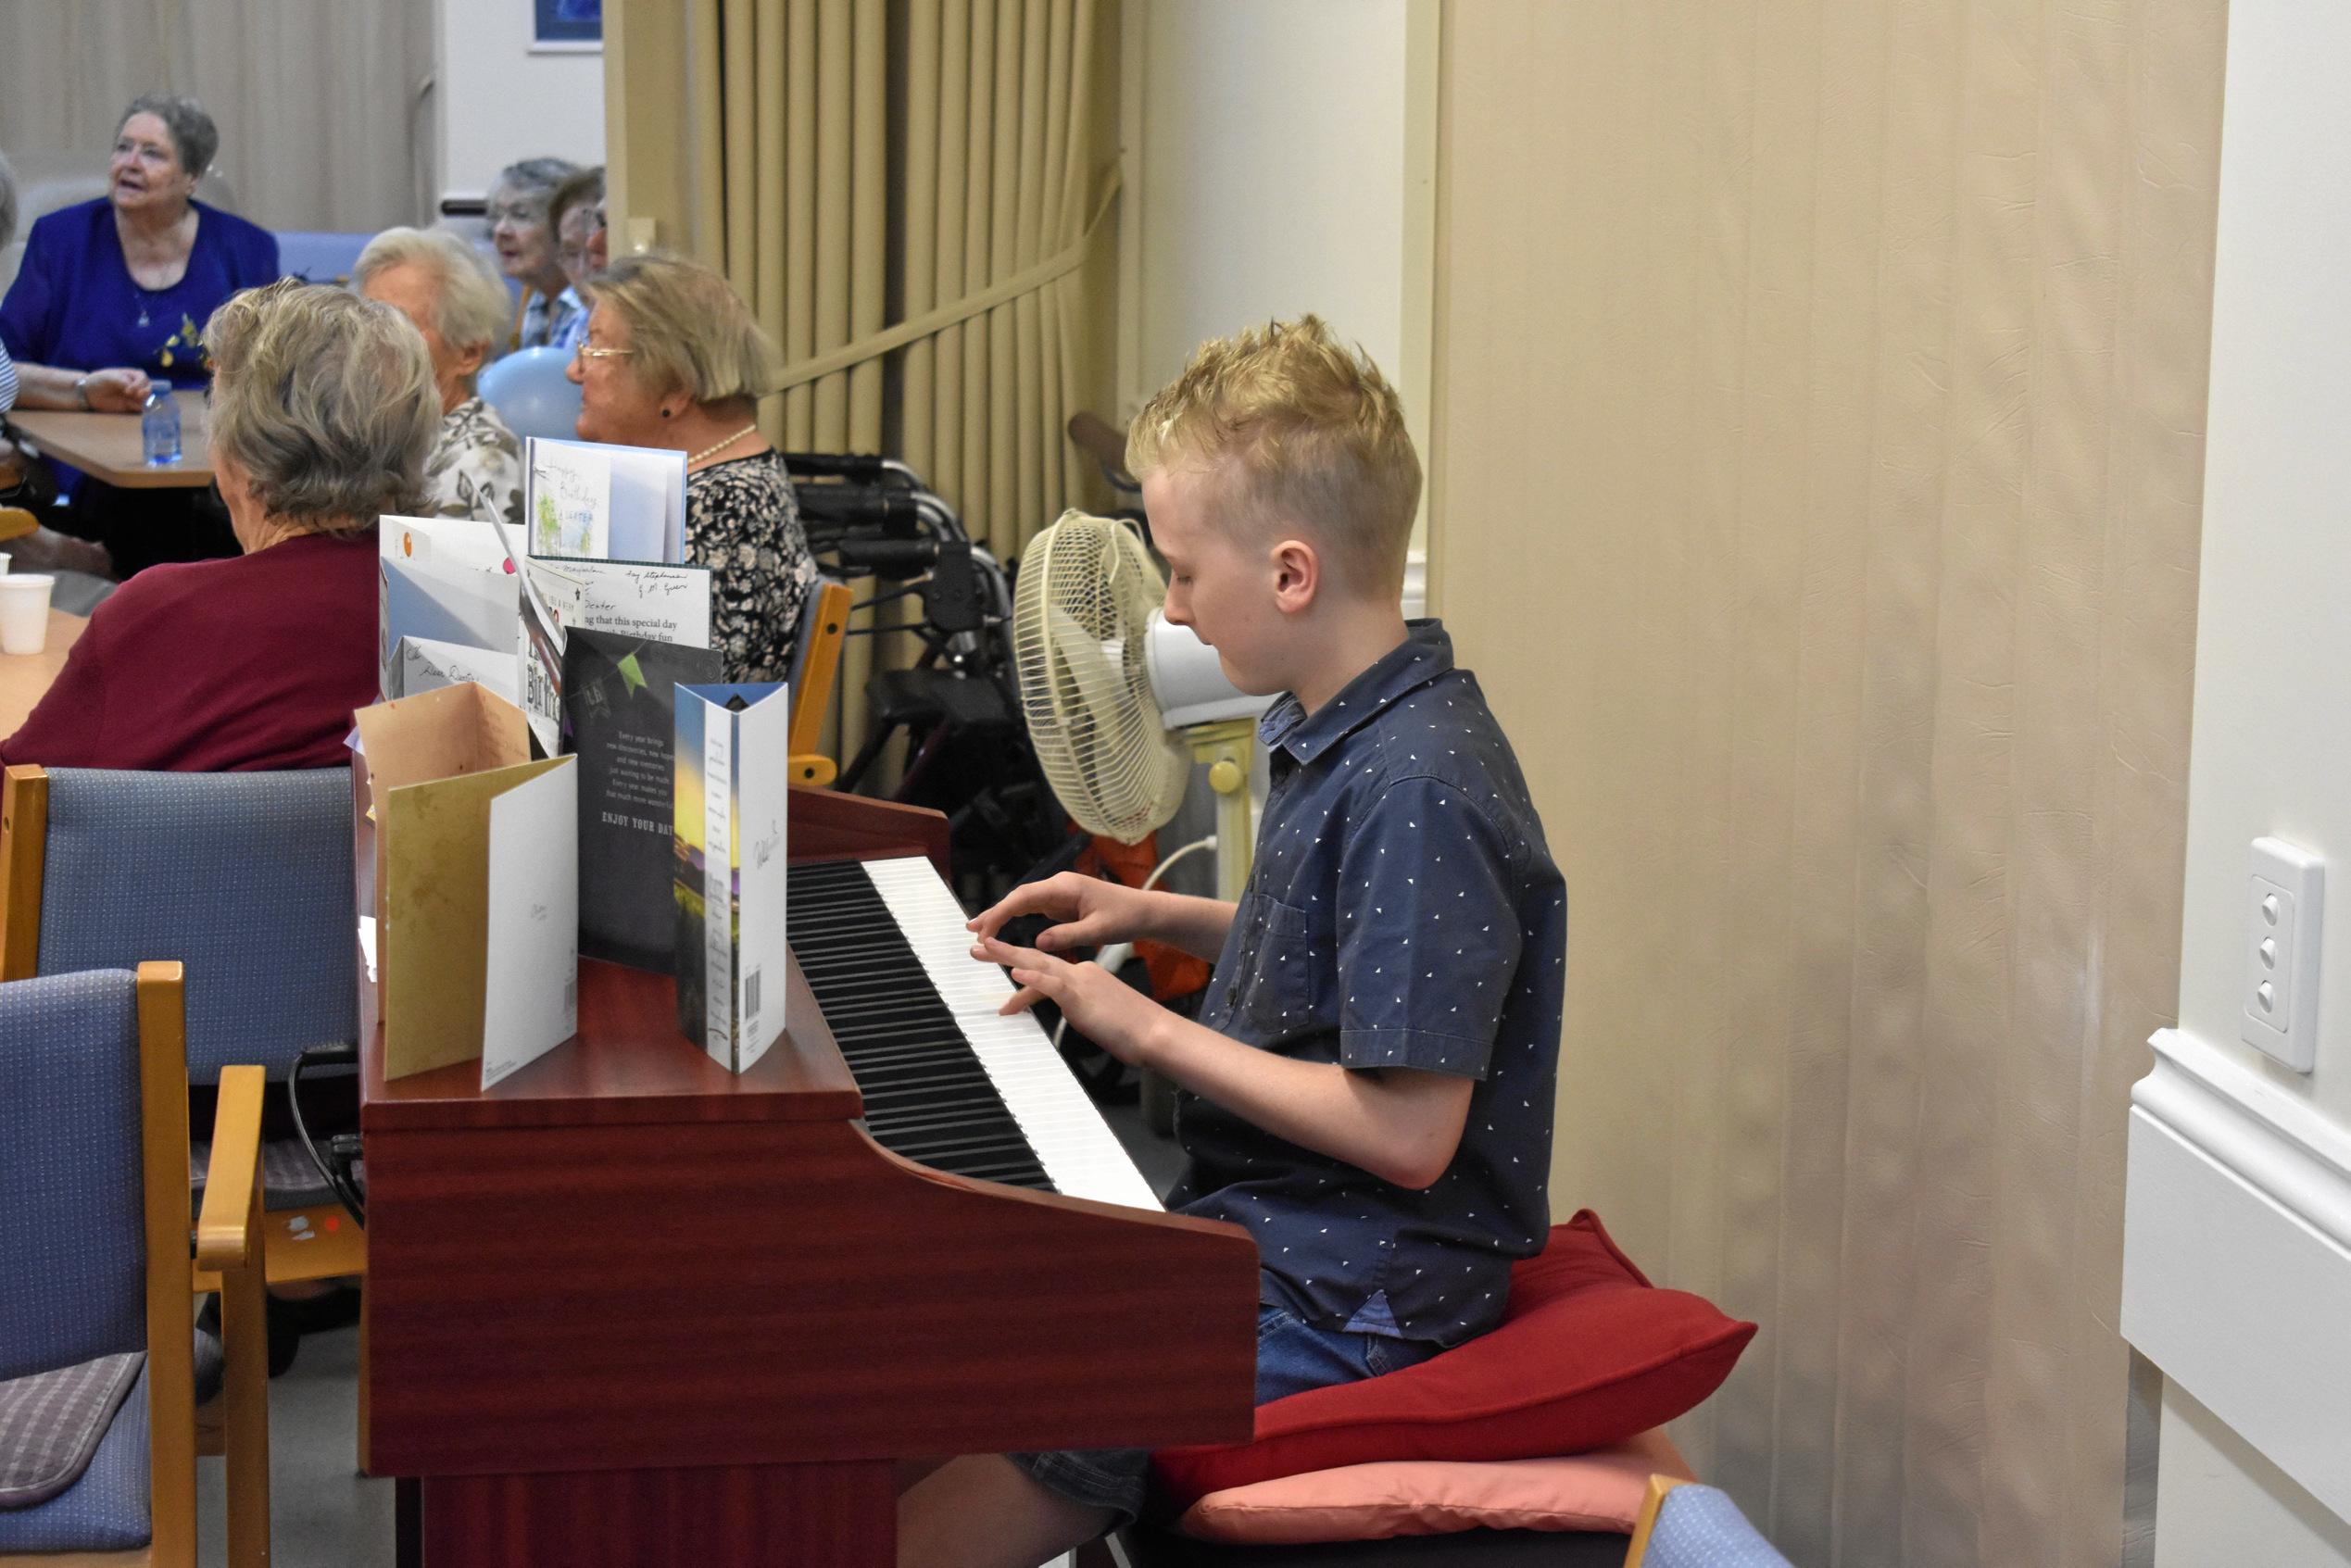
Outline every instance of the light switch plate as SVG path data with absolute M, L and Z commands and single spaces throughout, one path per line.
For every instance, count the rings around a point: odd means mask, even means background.
M 2245 909 L 2245 970 L 2241 999 L 2241 1038 L 2296 1071 L 2309 1073 L 2315 1061 L 2324 867 L 2320 858 L 2282 840 L 2266 837 L 2254 841 Z

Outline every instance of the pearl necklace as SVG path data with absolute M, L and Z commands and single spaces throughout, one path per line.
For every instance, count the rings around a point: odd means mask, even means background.
M 689 468 L 732 445 L 745 437 L 755 433 L 759 428 L 755 420 L 719 443 L 699 452 L 690 454 L 688 459 Z

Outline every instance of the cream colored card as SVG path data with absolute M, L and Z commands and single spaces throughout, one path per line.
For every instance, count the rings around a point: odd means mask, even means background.
M 564 757 L 529 780 L 512 784 L 488 803 L 485 965 L 481 1086 L 484 1091 L 577 1033 L 579 847 L 577 824 L 579 769 L 575 758 Z

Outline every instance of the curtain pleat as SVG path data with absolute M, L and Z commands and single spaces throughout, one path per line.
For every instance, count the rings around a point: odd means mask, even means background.
M 968 150 L 971 135 L 971 59 L 974 0 L 942 0 L 937 99 L 939 137 L 935 169 L 936 248 L 929 297 L 935 304 L 962 292 L 968 241 Z M 928 402 L 935 446 L 929 466 L 916 465 L 935 484 L 954 496 L 963 495 L 963 369 L 968 326 L 960 322 L 943 329 L 935 338 L 936 358 L 926 383 L 917 380 L 911 350 L 902 380 L 908 400 Z M 918 187 L 909 190 L 909 202 L 925 200 L 926 192 Z
M 1007 559 L 1064 507 L 1105 500 L 1092 471 L 1069 460 L 1062 430 L 1074 408 L 1108 406 L 1102 355 L 1079 351 L 1087 335 L 1105 330 L 1084 260 L 1101 223 L 1115 152 L 1102 138 L 1115 119 L 1091 102 L 1105 78 L 1094 55 L 1106 38 L 1100 0 L 690 0 L 684 23 L 692 101 L 681 113 L 693 145 L 693 248 L 717 260 L 778 341 L 797 383 L 762 410 L 769 435 L 789 449 L 877 451 L 895 422 L 901 456 L 963 515 L 975 540 Z M 863 732 L 862 684 L 872 670 L 910 657 L 911 638 L 853 638 L 844 659 L 839 734 L 852 749 Z M 901 231 L 890 232 L 891 136 L 903 137 Z M 625 55 L 619 65 L 631 105 L 678 92 L 678 82 L 631 80 Z M 891 59 L 892 5 L 904 7 L 903 59 Z M 622 192 L 655 174 L 623 169 L 616 182 Z M 904 324 L 886 320 L 894 285 Z M 899 402 L 894 422 L 885 402 L 893 384 Z M 883 361 L 899 356 L 894 383 Z
M 687 10 L 688 116 L 696 156 L 689 172 L 698 197 L 688 205 L 694 227 L 685 241 L 692 251 L 723 268 L 725 263 L 723 192 L 726 175 L 726 156 L 723 80 L 723 6 L 720 3 L 692 6 Z
M 1019 157 L 1023 6 L 1013 0 L 999 4 L 994 33 L 994 70 L 991 88 L 995 104 L 989 149 L 988 244 L 984 254 L 988 282 L 1010 273 L 1018 267 Z M 1001 552 L 1018 503 L 1015 445 L 1018 433 L 1016 307 L 1002 303 L 987 313 L 986 489 L 985 538 Z
M 818 139 L 818 0 L 784 0 L 787 12 L 786 159 L 782 194 L 786 212 L 786 307 L 779 341 L 787 360 L 798 360 L 815 352 L 817 326 Z M 791 449 L 808 450 L 815 445 L 814 388 L 802 386 L 785 394 L 785 445 Z
M 852 66 L 856 130 L 851 158 L 850 185 L 852 195 L 850 282 L 849 330 L 852 341 L 879 331 L 885 324 L 886 274 L 889 265 L 886 238 L 887 191 L 887 9 L 884 0 L 860 0 L 855 13 Z M 883 435 L 883 367 L 877 358 L 856 365 L 848 372 L 849 447 L 860 451 L 879 450 Z
M 995 69 L 996 34 L 1002 0 L 973 0 L 970 40 L 966 55 L 967 109 L 963 180 L 964 232 L 961 293 L 976 293 L 987 282 L 993 193 L 994 111 L 997 100 Z M 960 471 L 953 480 L 953 494 L 965 498 L 967 512 L 986 506 L 988 465 L 988 324 L 985 317 L 972 319 L 963 328 L 960 403 L 962 424 Z
M 909 88 L 907 109 L 903 300 L 908 316 L 924 314 L 938 301 L 937 278 L 943 202 L 937 196 L 942 156 L 941 121 L 946 107 L 941 92 Z M 910 344 L 901 365 L 902 385 L 901 428 L 905 460 L 922 473 L 937 472 L 936 400 L 932 387 L 939 349 L 935 339 Z M 936 85 L 943 81 L 942 0 L 909 0 L 907 82 Z

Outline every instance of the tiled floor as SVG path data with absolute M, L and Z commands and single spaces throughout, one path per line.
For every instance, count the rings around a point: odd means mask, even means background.
M 356 1472 L 358 1330 L 348 1328 L 307 1337 L 294 1367 L 270 1385 L 270 1431 L 274 1562 L 283 1568 L 388 1568 L 393 1562 L 392 1483 L 364 1478 Z M 1109 1108 L 1105 1115 L 1154 1189 L 1165 1192 L 1181 1160 L 1173 1145 L 1147 1130 L 1137 1106 Z M 199 1468 L 200 1565 L 205 1568 L 222 1565 L 220 1461 L 206 1460 Z

